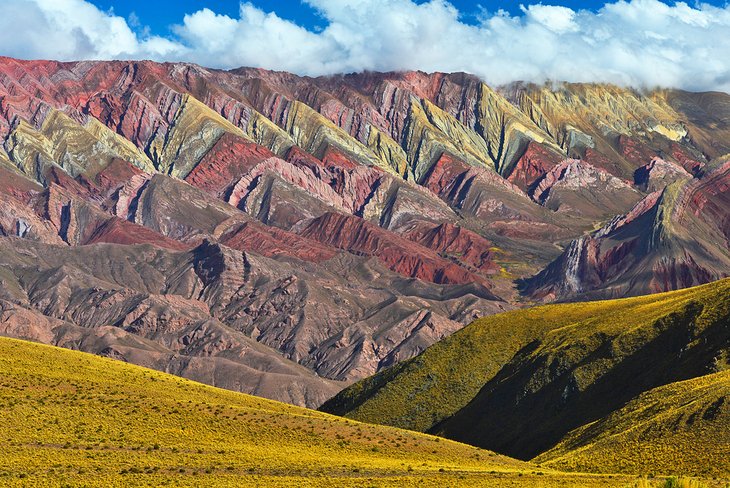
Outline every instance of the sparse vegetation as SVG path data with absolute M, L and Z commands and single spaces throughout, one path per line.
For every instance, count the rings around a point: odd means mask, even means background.
M 483 456 L 473 457 L 476 448 L 414 432 L 360 423 L 285 404 L 214 388 L 162 373 L 88 354 L 0 337 L 0 443 L 0 486 L 235 486 L 258 485 L 293 486 L 444 486 L 491 486 L 504 483 L 521 486 L 533 486 L 539 476 L 541 486 L 605 486 L 607 477 L 545 471 L 546 476 L 537 475 L 532 465 L 477 449 Z M 631 478 L 614 478 L 608 485 L 627 486 Z
M 636 432 L 629 445 L 618 439 L 613 447 L 595 451 L 586 448 L 583 458 L 558 463 L 559 468 L 637 474 L 649 471 L 703 476 L 728 476 L 730 453 L 727 428 L 714 425 L 703 428 L 700 422 L 674 436 L 673 425 L 687 418 L 676 418 L 682 411 L 691 416 L 691 409 L 664 402 L 661 397 L 697 401 L 699 393 L 693 386 L 687 394 L 680 393 L 687 386 L 677 381 L 700 376 L 695 385 L 720 379 L 703 375 L 728 368 L 727 344 L 730 337 L 730 279 L 698 287 L 650 296 L 607 301 L 548 305 L 483 318 L 430 348 L 417 357 L 353 385 L 324 405 L 322 409 L 358 420 L 433 432 L 503 452 L 524 453 L 527 460 L 551 448 L 571 431 L 585 425 L 580 445 L 568 440 L 560 445 L 566 460 L 571 458 L 568 449 L 575 449 L 579 457 L 595 432 L 593 422 L 615 412 L 614 424 L 630 431 L 632 416 L 620 422 L 621 407 L 645 391 L 652 390 L 654 411 L 638 406 L 635 415 L 663 411 L 644 427 L 654 433 Z M 694 404 L 708 408 L 712 402 Z M 669 384 L 665 389 L 651 390 Z
M 730 471 L 730 388 L 730 370 L 656 388 L 644 393 L 621 409 L 604 418 L 573 431 L 555 447 L 537 458 L 534 462 L 543 463 L 554 468 L 595 472 L 644 472 L 652 470 L 668 473 L 676 472 L 692 474 L 697 476 L 727 478 Z M 704 485 L 692 478 L 670 477 L 663 486 L 667 488 L 699 488 Z
M 636 488 L 708 488 L 709 484 L 700 481 L 696 479 L 684 477 L 671 477 L 661 480 L 648 479 L 643 477 L 634 483 L 633 487 Z

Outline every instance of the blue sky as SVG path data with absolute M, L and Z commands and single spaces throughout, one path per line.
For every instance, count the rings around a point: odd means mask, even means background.
M 129 18 L 132 14 L 138 18 L 141 26 L 148 26 L 153 34 L 170 35 L 170 26 L 180 23 L 184 15 L 207 7 L 214 12 L 232 17 L 238 16 L 239 0 L 149 0 L 145 1 L 117 0 L 91 0 L 94 4 L 104 11 L 112 9 L 118 15 Z M 246 0 L 265 11 L 274 11 L 281 17 L 313 30 L 325 26 L 327 21 L 313 8 L 301 0 Z M 522 15 L 519 4 L 528 4 L 533 2 L 510 0 L 483 0 L 477 1 L 453 0 L 449 2 L 459 10 L 465 23 L 477 23 L 478 15 L 485 9 L 491 12 L 504 10 L 513 15 Z M 575 0 L 548 0 L 534 2 L 569 7 L 575 10 L 584 9 L 595 11 L 604 5 L 603 1 L 589 0 L 585 1 Z M 725 3 L 715 0 L 706 3 L 718 5 Z M 425 3 L 420 0 L 416 3 Z
M 169 26 L 180 23 L 185 14 L 194 12 L 207 7 L 214 12 L 232 17 L 238 16 L 239 0 L 150 0 L 146 1 L 114 0 L 91 0 L 94 4 L 103 10 L 113 9 L 116 14 L 128 18 L 133 12 L 139 19 L 141 24 L 148 26 L 155 34 L 170 35 Z M 281 17 L 311 28 L 323 24 L 322 19 L 313 9 L 297 0 L 285 0 L 263 1 L 259 0 L 250 2 L 267 11 L 275 10 Z
M 218 13 L 233 17 L 238 15 L 239 0 L 152 0 L 143 2 L 126 0 L 91 0 L 94 4 L 103 10 L 113 9 L 118 16 L 129 17 L 133 12 L 139 19 L 141 24 L 149 26 L 153 32 L 167 35 L 169 26 L 180 22 L 184 15 L 204 8 L 208 8 Z M 272 1 L 246 0 L 266 11 L 274 11 L 281 17 L 311 29 L 324 26 L 325 22 L 315 9 L 300 0 L 276 0 Z M 519 1 L 482 0 L 477 2 L 461 0 L 450 1 L 462 14 L 462 18 L 467 22 L 475 22 L 479 13 L 484 9 L 491 11 L 504 10 L 516 15 L 520 15 Z M 583 2 L 576 0 L 558 0 L 550 2 L 542 2 L 547 4 L 568 6 L 574 9 L 584 8 L 595 9 L 603 5 L 603 2 L 591 1 Z M 422 4 L 423 0 L 416 2 Z
M 0 54 L 25 59 L 81 60 L 138 59 L 196 63 L 205 67 L 226 69 L 249 66 L 313 76 L 364 71 L 416 70 L 472 73 L 495 85 L 517 80 L 534 81 L 608 82 L 640 88 L 666 87 L 730 91 L 730 6 L 723 0 L 706 3 L 667 2 L 660 0 L 615 0 L 584 2 L 569 0 L 478 1 L 414 0 L 252 0 L 240 3 L 236 0 L 3 0 L 3 14 L 0 18 Z

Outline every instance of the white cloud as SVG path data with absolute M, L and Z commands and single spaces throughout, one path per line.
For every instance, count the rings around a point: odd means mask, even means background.
M 84 0 L 4 0 L 0 20 L 0 54 L 25 58 L 40 58 L 66 60 L 77 59 L 106 59 L 135 56 L 144 53 L 151 57 L 160 58 L 180 48 L 177 43 L 158 37 L 150 37 L 141 41 L 123 18 L 102 11 Z
M 192 61 L 210 67 L 254 66 L 312 75 L 368 70 L 467 71 L 497 85 L 515 80 L 542 81 L 546 79 L 576 81 L 599 81 L 642 86 L 668 86 L 699 90 L 716 89 L 730 92 L 730 6 L 718 7 L 702 3 L 691 6 L 683 1 L 670 6 L 658 0 L 618 0 L 594 12 L 540 4 L 524 5 L 522 16 L 512 17 L 501 11 L 495 13 L 481 12 L 478 25 L 463 24 L 459 12 L 445 0 L 416 3 L 412 0 L 305 0 L 323 17 L 323 28 L 311 31 L 247 3 L 241 3 L 239 15 L 234 18 L 205 9 L 185 15 L 170 39 L 134 31 L 123 18 L 101 11 L 84 0 L 4 0 L 0 28 L 0 54 L 25 58 L 82 59 L 139 58 Z
M 525 14 L 529 22 L 534 21 L 557 33 L 572 32 L 577 31 L 579 27 L 574 20 L 576 16 L 576 12 L 569 8 L 561 6 L 553 6 L 538 4 L 527 7 L 520 5 L 521 9 Z

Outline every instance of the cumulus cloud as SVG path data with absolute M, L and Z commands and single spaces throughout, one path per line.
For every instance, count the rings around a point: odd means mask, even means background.
M 101 11 L 93 5 L 83 0 L 4 0 L 2 7 L 2 16 L 0 16 L 0 54 L 25 58 L 39 58 L 65 60 L 80 59 L 108 59 L 124 57 L 133 57 L 143 53 L 156 58 L 160 58 L 179 50 L 179 43 L 159 37 L 138 38 L 123 18 Z
M 529 21 L 531 20 L 543 25 L 548 29 L 556 33 L 573 32 L 579 30 L 579 26 L 575 21 L 576 13 L 572 9 L 561 6 L 552 6 L 539 4 L 537 5 L 530 5 L 529 7 L 521 6 L 521 10 L 525 13 Z
M 125 19 L 100 10 L 84 0 L 5 0 L 0 25 L 0 54 L 28 58 L 81 59 L 143 58 L 192 61 L 210 67 L 226 68 L 252 66 L 316 75 L 367 70 L 467 71 L 495 85 L 517 80 L 539 81 L 554 80 L 610 82 L 641 87 L 666 86 L 697 90 L 730 90 L 730 6 L 718 7 L 701 3 L 691 6 L 681 1 L 670 6 L 658 0 L 622 0 L 606 4 L 596 12 L 542 4 L 521 5 L 522 15 L 512 17 L 504 12 L 482 13 L 477 24 L 463 22 L 459 11 L 445 0 L 417 3 L 412 0 L 303 0 L 322 15 L 323 27 L 314 32 L 248 3 L 241 3 L 238 17 L 223 16 L 207 8 L 185 15 L 169 39 L 133 30 Z

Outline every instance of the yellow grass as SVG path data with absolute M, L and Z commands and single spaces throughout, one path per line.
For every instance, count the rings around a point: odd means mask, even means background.
M 539 456 L 535 461 L 560 469 L 606 472 L 630 471 L 637 473 L 688 473 L 708 477 L 726 477 L 730 471 L 730 389 L 730 370 L 656 388 L 644 393 L 621 409 L 604 418 L 575 430 L 569 434 L 554 448 Z M 671 488 L 691 488 L 693 484 L 679 480 Z
M 370 425 L 272 401 L 227 391 L 124 363 L 77 352 L 0 337 L 0 486 L 469 486 L 631 486 L 635 478 L 560 473 L 444 439 L 388 427 Z

